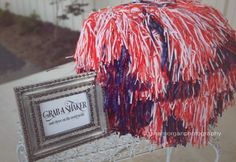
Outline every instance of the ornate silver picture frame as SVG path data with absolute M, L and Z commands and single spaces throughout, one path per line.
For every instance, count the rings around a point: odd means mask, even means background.
M 107 117 L 103 109 L 103 93 L 101 87 L 95 84 L 96 73 L 92 72 L 55 80 L 37 84 L 14 88 L 18 104 L 22 128 L 29 161 L 35 161 L 51 155 L 91 141 L 103 137 L 107 135 Z

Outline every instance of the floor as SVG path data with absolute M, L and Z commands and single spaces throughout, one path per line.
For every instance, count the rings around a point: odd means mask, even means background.
M 13 87 L 20 86 L 40 82 L 47 80 L 59 78 L 65 76 L 74 75 L 74 63 L 70 63 L 65 65 L 46 71 L 34 74 L 30 76 L 0 85 L 0 149 L 0 162 L 16 162 L 17 160 L 16 152 L 17 136 L 17 127 L 16 123 L 19 121 L 17 107 Z M 227 110 L 219 121 L 218 129 L 222 134 L 220 138 L 220 142 L 222 150 L 221 162 L 231 162 L 236 161 L 236 110 L 236 106 Z M 187 148 L 181 147 L 175 148 L 173 152 L 171 162 L 213 162 L 215 156 L 213 148 L 209 146 L 209 147 L 199 149 L 188 146 Z M 165 162 L 165 150 L 160 150 L 160 151 L 149 154 L 132 159 L 126 160 L 125 162 Z

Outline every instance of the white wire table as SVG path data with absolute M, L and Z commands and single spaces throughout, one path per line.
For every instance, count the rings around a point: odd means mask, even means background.
M 94 141 L 59 153 L 53 155 L 45 158 L 39 161 L 46 162 L 116 162 L 124 160 L 129 159 L 145 154 L 154 152 L 163 149 L 155 144 L 151 144 L 148 140 L 137 138 L 135 138 L 130 135 L 120 136 L 116 134 L 111 134 L 110 136 L 100 139 Z M 20 124 L 18 122 L 18 142 L 16 150 L 18 159 L 19 162 L 28 162 L 28 160 L 22 132 Z M 209 143 L 214 149 L 216 153 L 216 157 L 214 162 L 219 162 L 220 158 L 220 152 L 219 137 L 212 137 Z M 166 148 L 166 162 L 171 162 L 171 155 L 173 148 Z

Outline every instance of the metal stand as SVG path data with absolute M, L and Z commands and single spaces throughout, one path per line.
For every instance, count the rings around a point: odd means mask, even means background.
M 124 160 L 133 158 L 138 156 L 156 151 L 162 149 L 155 144 L 151 144 L 148 140 L 143 139 L 135 138 L 130 135 L 121 136 L 113 134 L 108 137 L 94 141 L 90 143 L 82 145 L 72 149 L 53 155 L 42 160 L 44 162 L 102 162 L 106 161 L 111 162 L 116 162 Z M 21 126 L 18 122 L 18 142 L 16 150 L 18 157 L 18 162 L 28 162 L 26 148 L 25 149 L 24 139 L 22 133 Z M 218 137 L 213 137 L 209 143 L 214 149 L 216 153 L 216 158 L 214 162 L 219 162 L 221 150 L 220 149 L 219 141 Z M 166 162 L 171 162 L 171 154 L 174 148 L 166 148 Z
M 216 157 L 214 162 L 220 162 L 221 149 L 219 141 L 220 141 L 219 137 L 217 136 L 213 136 L 210 138 L 209 145 L 211 145 L 212 146 L 216 154 Z M 212 131 L 214 131 L 214 127 L 210 127 L 210 131 L 214 132 Z
M 171 162 L 171 156 L 173 149 L 174 148 L 168 148 L 170 147 L 166 148 L 166 162 Z

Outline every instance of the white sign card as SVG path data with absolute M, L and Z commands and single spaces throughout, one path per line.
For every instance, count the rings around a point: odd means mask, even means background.
M 42 121 L 44 130 L 45 136 L 50 136 L 65 132 L 67 132 L 74 129 L 88 125 L 91 121 L 91 117 L 89 103 L 88 96 L 87 98 L 86 92 L 78 94 L 62 98 L 40 103 L 40 108 Z

